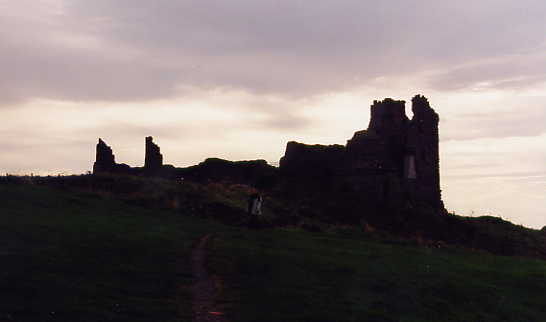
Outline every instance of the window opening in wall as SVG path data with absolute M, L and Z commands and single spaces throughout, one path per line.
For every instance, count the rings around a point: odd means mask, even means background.
M 415 156 L 413 155 L 406 155 L 405 160 L 405 166 L 406 172 L 405 170 L 406 178 L 411 179 L 416 179 L 417 177 L 415 163 Z

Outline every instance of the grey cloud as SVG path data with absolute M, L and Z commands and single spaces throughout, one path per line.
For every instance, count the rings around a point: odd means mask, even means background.
M 108 141 L 109 138 L 113 138 L 120 141 L 141 140 L 144 145 L 144 138 L 147 136 L 161 137 L 163 139 L 180 139 L 184 140 L 192 132 L 187 125 L 173 124 L 164 124 L 153 126 L 148 126 L 116 121 L 107 124 L 91 128 L 77 130 L 75 134 L 79 137 L 100 137 Z
M 509 109 L 501 109 L 487 113 L 469 113 L 461 114 L 449 120 L 449 126 L 446 133 L 440 133 L 442 141 L 455 140 L 468 140 L 480 138 L 500 138 L 516 136 L 537 136 L 546 132 L 546 106 L 537 98 L 538 102 L 533 105 L 531 101 L 515 103 L 513 108 Z
M 281 130 L 300 129 L 308 126 L 312 123 L 309 119 L 298 116 L 292 115 L 280 115 L 271 117 L 257 125 L 272 130 Z
M 228 2 L 222 1 L 159 1 L 131 0 L 115 1 L 99 0 L 94 2 L 82 1 L 72 1 L 67 9 L 70 14 L 78 14 L 90 21 L 108 21 L 104 28 L 116 40 L 139 45 L 190 50 L 210 55 L 212 49 L 219 57 L 233 53 L 277 50 L 291 52 L 317 54 L 342 52 L 346 49 L 358 50 L 360 54 L 377 49 L 384 55 L 384 49 L 390 48 L 394 51 L 405 51 L 404 46 L 413 42 L 417 45 L 424 46 L 428 53 L 441 51 L 443 55 L 462 55 L 506 47 L 513 48 L 514 39 L 524 48 L 536 42 L 537 36 L 530 35 L 513 24 L 507 24 L 505 19 L 526 16 L 525 28 L 534 27 L 538 23 L 543 25 L 541 12 L 545 9 L 541 1 L 524 1 L 516 4 L 511 1 L 483 1 L 479 4 L 463 0 L 455 4 L 444 4 L 429 0 L 416 3 L 401 1 L 386 3 L 355 0 L 343 1 L 315 1 L 311 4 L 301 1 L 265 1 L 237 0 Z M 451 51 L 437 45 L 436 41 L 440 41 L 440 45 L 459 40 L 456 45 L 466 44 L 461 50 Z M 520 37 L 508 39 L 503 38 L 506 34 Z M 483 36 L 491 37 L 492 42 L 484 42 Z M 473 28 L 474 33 L 460 34 Z
M 518 89 L 525 88 L 529 86 L 546 82 L 546 47 L 540 55 L 523 55 L 507 57 L 498 61 L 473 64 L 470 66 L 458 67 L 433 76 L 429 80 L 429 84 L 431 88 L 442 90 L 457 90 L 470 88 L 483 89 L 489 89 L 493 88 L 502 89 Z
M 0 105 L 38 97 L 72 100 L 97 101 L 133 101 L 167 97 L 177 94 L 176 88 L 184 86 L 237 88 L 262 94 L 301 96 L 362 86 L 377 76 L 392 77 L 458 65 L 471 61 L 535 51 L 544 41 L 546 6 L 543 1 L 461 1 L 449 3 L 429 0 L 416 2 L 403 1 L 385 2 L 353 0 L 341 1 L 252 1 L 248 0 L 218 1 L 131 0 L 107 1 L 59 0 L 62 10 L 53 14 L 46 10 L 39 11 L 40 16 L 33 20 L 5 19 L 5 30 L 16 30 L 11 33 L 0 33 L 1 50 L 0 67 L 4 71 L 0 79 Z M 452 81 L 458 84 L 473 76 L 463 71 L 437 82 L 446 89 Z M 524 70 L 516 73 L 522 78 L 537 77 L 535 71 Z M 29 14 L 33 12 L 14 4 L 13 8 Z M 0 19 L 10 15 L 0 12 Z M 88 40 L 92 44 L 91 48 L 85 46 Z
M 60 50 L 45 46 L 40 49 L 39 53 L 35 53 L 36 49 L 27 45 L 18 47 L 2 48 L 4 54 L 0 61 L 3 68 L 3 74 L 10 77 L 0 77 L 0 88 L 7 91 L 10 95 L 7 102 L 13 101 L 17 98 L 41 98 L 82 101 L 134 101 L 169 96 L 173 89 L 177 71 L 148 63 L 144 64 L 129 58 L 108 57 L 99 51 L 87 51 L 70 49 Z

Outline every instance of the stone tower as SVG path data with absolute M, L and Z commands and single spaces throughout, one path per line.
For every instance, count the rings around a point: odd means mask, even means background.
M 360 196 L 362 202 L 372 207 L 384 205 L 424 205 L 443 210 L 440 190 L 439 169 L 438 126 L 439 118 L 425 97 L 418 95 L 412 98 L 413 118 L 409 120 L 405 112 L 405 101 L 387 98 L 382 101 L 374 101 L 371 107 L 370 121 L 367 129 L 355 133 L 345 146 L 310 146 L 293 142 L 288 143 L 286 154 L 281 160 L 280 165 L 281 171 L 302 177 L 312 177 L 314 181 L 321 177 L 330 176 L 323 181 L 331 185 L 337 185 Z
M 412 98 L 412 110 L 414 114 L 409 126 L 406 153 L 405 168 L 406 179 L 410 180 L 411 186 L 410 191 L 414 198 L 425 201 L 429 204 L 439 207 L 444 207 L 441 198 L 439 164 L 439 135 L 438 131 L 439 115 L 431 108 L 427 99 L 424 96 L 418 95 Z
M 381 174 L 390 173 L 402 176 L 403 161 L 409 121 L 405 113 L 405 101 L 387 98 L 382 101 L 374 101 L 370 111 L 371 115 L 369 125 L 367 130 L 356 132 L 352 139 L 348 140 L 347 145 L 347 151 L 349 155 L 350 165 L 351 169 L 361 172 L 374 173 Z

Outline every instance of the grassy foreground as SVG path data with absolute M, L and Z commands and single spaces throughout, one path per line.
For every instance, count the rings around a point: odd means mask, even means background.
M 232 287 L 232 292 L 224 296 L 234 321 L 305 321 L 309 322 L 350 321 L 546 321 L 546 262 L 516 257 L 504 257 L 453 249 L 434 249 L 417 247 L 398 240 L 368 238 L 355 231 L 347 230 L 329 234 L 274 230 L 237 232 L 217 239 L 213 249 L 215 253 L 213 266 L 219 275 L 225 276 L 225 282 Z
M 227 315 L 232 322 L 258 321 L 546 321 L 546 261 L 514 257 L 504 257 L 452 248 L 423 248 L 395 238 L 371 236 L 349 228 L 325 233 L 313 233 L 292 229 L 251 230 L 223 225 L 179 213 L 129 206 L 112 198 L 83 193 L 61 192 L 47 188 L 25 185 L 0 184 L 0 321 L 191 321 L 191 300 L 188 286 L 192 284 L 189 256 L 193 242 L 205 233 L 214 233 L 210 251 L 209 269 L 223 279 L 223 290 L 218 296 Z
M 182 313 L 181 319 L 191 321 L 191 302 L 189 290 L 177 295 L 178 286 L 191 286 L 191 269 L 187 260 L 193 242 L 205 231 L 212 228 L 213 224 L 160 211 L 127 206 L 117 201 L 88 194 L 64 193 L 46 188 L 21 185 L 0 185 L 1 204 L 0 221 L 0 321 L 179 321 L 177 311 Z

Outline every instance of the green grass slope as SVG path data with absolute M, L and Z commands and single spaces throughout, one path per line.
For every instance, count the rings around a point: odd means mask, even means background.
M 540 321 L 546 320 L 546 261 L 515 257 L 494 256 L 484 252 L 473 252 L 457 248 L 425 248 L 400 239 L 364 234 L 357 230 L 341 229 L 323 233 L 312 233 L 294 229 L 272 229 L 254 230 L 224 225 L 194 217 L 200 206 L 195 200 L 205 201 L 214 191 L 191 189 L 191 208 L 184 203 L 175 211 L 134 206 L 135 199 L 120 201 L 112 195 L 63 191 L 23 184 L 0 184 L 0 321 L 191 321 L 191 270 L 189 261 L 192 244 L 203 234 L 213 233 L 208 266 L 222 281 L 218 299 L 231 321 Z M 245 206 L 239 201 L 216 199 L 212 208 L 209 204 L 205 209 L 223 211 Z
M 23 185 L 0 185 L 1 206 L 0 211 L 0 321 L 178 321 L 177 309 L 185 313 L 186 320 L 191 320 L 190 291 L 179 294 L 182 298 L 176 301 L 178 285 L 187 286 L 191 285 L 191 270 L 188 260 L 177 260 L 181 258 L 188 258 L 192 243 L 213 224 L 172 214 L 167 212 L 132 207 L 108 198 L 98 197 L 94 195 L 60 192 L 46 188 Z
M 403 241 L 369 238 L 351 230 L 332 233 L 313 233 L 298 231 L 271 230 L 236 232 L 216 239 L 213 249 L 215 254 L 212 266 L 216 273 L 225 277 L 225 283 L 232 286 L 232 292 L 224 296 L 234 321 L 305 321 L 310 322 L 363 321 L 546 321 L 546 261 L 523 258 L 495 256 L 482 252 L 473 252 L 450 248 L 425 248 L 407 244 Z

